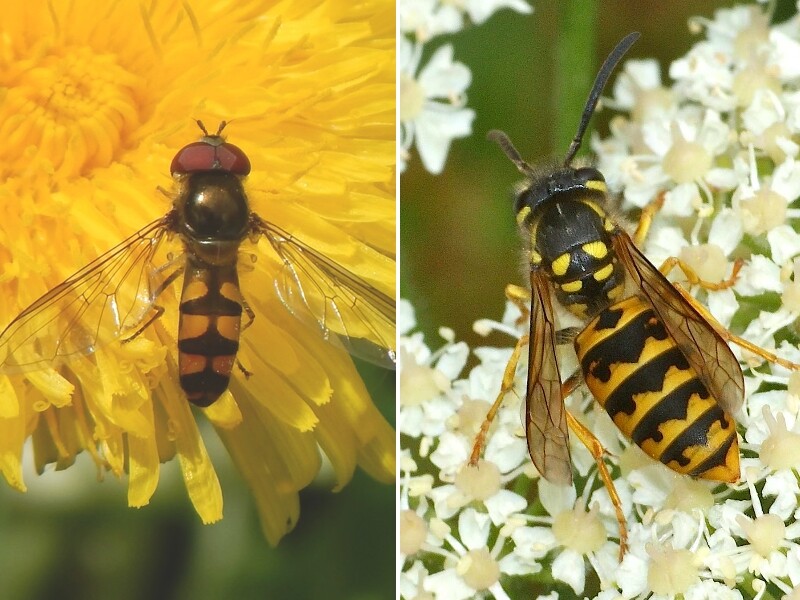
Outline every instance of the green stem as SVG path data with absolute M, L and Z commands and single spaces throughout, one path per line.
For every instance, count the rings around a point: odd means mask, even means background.
M 556 37 L 556 69 L 554 89 L 556 124 L 554 132 L 554 147 L 557 152 L 566 152 L 574 135 L 582 114 L 584 105 L 599 65 L 596 62 L 596 44 L 599 7 L 597 2 L 590 0 L 562 0 L 559 31 Z

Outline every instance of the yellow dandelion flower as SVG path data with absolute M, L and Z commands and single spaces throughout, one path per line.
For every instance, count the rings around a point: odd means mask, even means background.
M 5 7 L 0 42 L 0 256 L 0 314 L 6 323 L 81 266 L 88 266 L 16 319 L 0 339 L 0 469 L 10 486 L 25 491 L 21 464 L 23 444 L 31 438 L 37 470 L 69 467 L 77 453 L 86 450 L 100 467 L 127 479 L 130 506 L 146 505 L 157 487 L 160 463 L 177 457 L 189 497 L 204 523 L 222 517 L 222 493 L 177 371 L 178 340 L 198 324 L 186 319 L 179 336 L 179 283 L 186 269 L 186 254 L 169 218 L 177 193 L 169 166 L 178 151 L 201 135 L 191 119 L 201 117 L 211 128 L 228 119 L 224 134 L 248 156 L 253 166 L 245 184 L 253 216 L 239 254 L 244 314 L 241 326 L 210 316 L 222 337 L 242 334 L 238 353 L 219 352 L 232 380 L 219 399 L 203 410 L 255 494 L 265 536 L 275 544 L 298 519 L 297 493 L 318 473 L 322 450 L 335 469 L 337 488 L 347 484 L 357 465 L 384 482 L 394 480 L 394 433 L 371 402 L 352 362 L 337 340 L 351 350 L 378 359 L 392 356 L 395 283 L 394 2 L 367 0 L 355 4 L 334 0 L 172 2 L 56 3 L 35 0 Z

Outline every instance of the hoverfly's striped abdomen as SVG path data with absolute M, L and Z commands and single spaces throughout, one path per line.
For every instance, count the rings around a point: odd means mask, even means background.
M 720 406 L 670 335 L 650 304 L 636 295 L 608 307 L 597 315 L 575 339 L 575 347 L 587 386 L 621 431 L 653 458 L 662 462 L 674 471 L 705 479 L 728 482 L 737 482 L 739 474 L 739 456 L 735 422 Z
M 180 306 L 180 316 L 178 340 L 180 384 L 190 401 L 199 406 L 209 406 L 224 392 L 228 385 L 239 346 L 242 309 L 236 264 L 210 266 L 190 256 L 188 260 Z

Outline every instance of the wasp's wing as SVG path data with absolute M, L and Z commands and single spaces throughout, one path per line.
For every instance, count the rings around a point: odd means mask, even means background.
M 562 396 L 561 383 L 556 357 L 555 326 L 549 286 L 544 276 L 538 270 L 531 271 L 531 299 L 529 353 L 529 365 L 526 401 L 526 432 L 529 451 L 534 464 L 545 479 L 554 483 L 569 484 L 572 480 L 572 473 L 566 412 Z
M 90 263 L 41 297 L 19 314 L 0 335 L 0 371 L 7 373 L 40 369 L 77 356 L 92 353 L 100 346 L 126 335 L 135 335 L 138 327 L 151 312 L 155 296 L 177 276 L 154 268 L 152 260 L 168 228 L 169 215 L 151 223 Z
M 388 368 L 394 368 L 396 360 L 395 345 L 395 300 L 343 266 L 271 223 L 256 217 L 256 231 L 266 237 L 283 262 L 283 267 L 275 282 L 277 292 L 283 304 L 300 319 L 313 321 L 326 340 L 342 343 L 351 354 Z
M 636 287 L 644 293 L 668 331 L 686 355 L 688 361 L 700 376 L 712 395 L 726 411 L 733 414 L 741 407 L 744 396 L 743 376 L 738 361 L 725 341 L 696 309 L 692 307 L 666 278 L 636 247 L 628 234 L 622 231 L 614 235 L 614 246 L 626 269 L 635 280 Z

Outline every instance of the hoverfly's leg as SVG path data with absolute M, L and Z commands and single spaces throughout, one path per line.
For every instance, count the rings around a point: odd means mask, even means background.
M 164 307 L 157 305 L 153 305 L 153 314 L 132 334 L 120 340 L 121 344 L 129 343 L 141 334 L 164 313 Z
M 520 311 L 521 315 L 517 320 L 515 324 L 519 326 L 525 323 L 528 323 L 530 319 L 530 309 L 531 295 L 529 290 L 523 287 L 514 284 L 510 284 L 506 286 L 505 292 L 506 298 L 514 304 Z
M 240 302 L 247 319 L 245 323 L 240 327 L 240 332 L 242 332 L 252 325 L 255 319 L 255 313 L 244 298 L 244 297 L 240 295 Z M 247 379 L 254 374 L 244 366 L 241 361 L 237 358 L 236 361 L 237 366 Z
M 154 303 L 151 308 L 154 312 L 135 332 L 125 338 L 121 339 L 121 343 L 128 343 L 137 337 L 164 313 L 164 307 Z M 155 290 L 150 293 L 150 298 L 158 298 L 162 292 L 172 284 L 182 274 L 184 270 L 182 266 L 168 275 L 158 286 Z M 159 272 L 172 264 L 172 260 L 157 271 Z
M 652 223 L 655 213 L 659 211 L 663 205 L 664 201 L 664 194 L 663 192 L 643 208 L 634 236 L 634 242 L 637 247 L 641 247 L 646 237 Z
M 242 296 L 241 300 L 241 304 L 245 313 L 247 317 L 247 320 L 241 328 L 240 330 L 242 332 L 252 325 L 255 319 L 255 313 L 244 298 Z
M 735 344 L 767 361 L 781 366 L 790 370 L 800 371 L 800 364 L 786 360 L 759 346 L 732 333 L 718 322 L 705 306 L 700 303 L 679 284 L 673 284 L 673 286 L 694 309 L 703 317 L 726 342 Z
M 678 257 L 668 257 L 658 270 L 666 277 L 676 265 L 680 268 L 690 285 L 698 285 L 706 290 L 717 291 L 727 289 L 735 284 L 738 274 L 744 263 L 742 259 L 737 259 L 734 263 L 731 275 L 727 278 L 721 281 L 716 283 L 703 280 L 699 277 L 695 270 Z
M 236 364 L 239 369 L 245 377 L 247 379 L 248 379 L 254 374 L 246 368 L 245 368 L 241 361 L 237 358 L 236 360 Z
M 528 345 L 529 335 L 523 335 L 518 341 L 506 366 L 502 380 L 500 392 L 488 412 L 475 438 L 472 451 L 469 459 L 469 463 L 472 467 L 477 465 L 486 442 L 486 438 L 489 429 L 499 409 L 506 394 L 513 389 L 516 371 L 523 348 Z
M 598 468 L 598 473 L 608 493 L 615 511 L 620 537 L 619 556 L 621 562 L 627 549 L 627 526 L 620 498 L 603 458 L 608 452 L 594 434 L 574 417 L 571 413 L 567 410 L 567 422 L 569 427 L 585 446 L 595 460 Z M 567 390 L 570 394 L 582 379 L 574 375 L 562 384 L 562 390 L 568 386 L 572 387 Z

